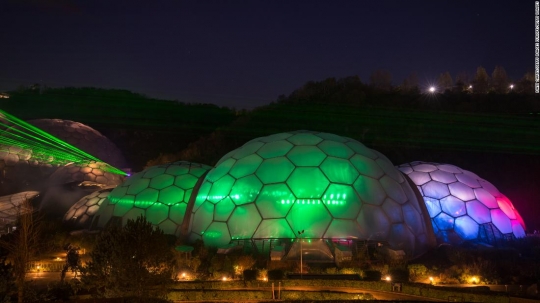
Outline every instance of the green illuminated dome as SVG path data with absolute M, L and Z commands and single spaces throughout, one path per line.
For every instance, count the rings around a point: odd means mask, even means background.
M 387 241 L 392 249 L 404 250 L 409 256 L 415 256 L 425 251 L 432 242 L 419 200 L 403 176 L 385 156 L 352 139 L 327 133 L 304 131 L 294 131 L 254 139 L 224 156 L 206 176 L 201 186 L 193 207 L 190 240 L 202 238 L 206 245 L 219 247 L 239 239 L 296 239 L 298 231 L 304 231 L 303 238 L 322 239 L 347 239 Z
M 163 165 L 152 166 L 126 179 L 126 181 L 114 189 L 107 198 L 103 201 L 94 217 L 93 226 L 103 227 L 110 222 L 120 222 L 124 224 L 130 219 L 134 219 L 141 215 L 145 216 L 148 221 L 159 227 L 167 234 L 176 234 L 178 228 L 182 225 L 188 204 L 195 197 L 191 194 L 196 190 L 199 179 L 209 171 L 212 167 L 201 164 L 181 161 Z

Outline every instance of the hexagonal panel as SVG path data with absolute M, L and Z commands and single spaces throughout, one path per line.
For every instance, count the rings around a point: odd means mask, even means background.
M 386 240 L 388 236 L 390 227 L 390 223 L 388 218 L 385 214 L 380 207 L 375 206 L 371 205 L 363 205 L 363 206 L 357 219 L 359 226 L 359 232 L 362 239 L 381 240 Z
M 270 219 L 266 220 L 263 220 L 253 236 L 255 238 L 296 238 L 295 233 L 291 229 L 286 219 Z
M 351 186 L 347 185 L 335 184 L 331 184 L 323 195 L 322 199 L 325 204 L 333 217 L 336 218 L 348 219 L 352 219 L 356 218 L 362 204 L 361 200 L 357 195 L 355 190 Z
M 436 199 L 441 199 L 449 195 L 451 193 L 450 192 L 447 185 L 436 181 L 431 181 L 421 186 L 424 196 Z
M 236 239 L 250 239 L 259 225 L 262 219 L 255 205 L 253 204 L 248 204 L 246 205 L 238 206 L 234 211 L 229 219 L 228 224 L 229 229 L 231 236 Z
M 354 186 L 355 190 L 356 190 L 363 202 L 370 204 L 377 205 L 381 205 L 386 197 L 386 193 L 383 188 L 378 181 L 368 177 L 363 176 L 359 176 L 357 180 L 355 181 Z
M 449 164 L 441 164 L 437 165 L 438 168 L 439 169 L 446 172 L 457 174 L 461 174 L 462 172 L 463 171 L 459 168 L 453 165 Z
M 526 236 L 525 230 L 518 220 L 512 220 L 512 227 L 513 233 L 516 238 L 522 238 Z
M 245 144 L 240 148 L 238 149 L 233 153 L 232 158 L 239 159 L 254 154 L 258 149 L 264 145 L 264 143 L 262 142 L 250 142 Z
M 383 176 L 384 174 L 383 170 L 377 165 L 375 161 L 367 157 L 357 154 L 350 159 L 350 161 L 361 174 L 377 179 Z
M 498 228 L 501 233 L 506 234 L 510 233 L 513 231 L 511 221 L 502 210 L 498 209 L 492 209 L 491 212 L 491 216 L 493 224 Z
M 473 240 L 477 238 L 478 237 L 479 225 L 472 219 L 468 216 L 461 216 L 463 217 L 456 218 L 455 221 L 455 225 L 454 229 L 455 231 L 462 239 L 467 240 Z
M 482 188 L 475 188 L 474 191 L 476 198 L 486 206 L 489 208 L 498 208 L 498 204 L 494 196 L 489 193 L 489 192 Z
M 516 219 L 516 217 L 513 206 L 511 204 L 507 198 L 505 197 L 500 197 L 496 199 L 501 210 L 511 219 Z
M 476 178 L 469 174 L 468 174 L 462 173 L 464 174 L 457 174 L 455 175 L 458 181 L 470 187 L 471 188 L 476 188 L 480 187 L 480 184 Z
M 433 219 L 434 222 L 440 230 L 450 230 L 454 228 L 454 218 L 445 213 L 441 213 Z
M 459 199 L 463 200 L 461 201 L 466 201 L 475 199 L 475 195 L 473 189 L 472 189 L 468 186 L 462 183 L 458 182 L 447 185 L 448 186 L 451 194 Z
M 433 171 L 437 170 L 437 167 L 435 165 L 424 163 L 425 164 L 421 164 L 413 166 L 413 169 L 416 171 L 428 173 Z
M 355 141 L 352 141 L 344 143 L 356 153 L 374 160 L 378 157 L 376 153 L 372 150 L 367 147 L 359 142 Z
M 129 187 L 127 191 L 127 194 L 133 194 L 133 195 L 137 194 L 141 192 L 145 189 L 149 187 L 150 180 L 148 179 L 134 179 Z
M 413 207 L 409 204 L 405 204 L 402 208 L 405 221 L 405 222 L 410 228 L 413 232 L 415 234 L 419 234 L 423 233 L 424 229 L 424 221 L 420 213 Z
M 236 178 L 240 178 L 254 173 L 259 167 L 263 160 L 260 156 L 254 154 L 252 155 L 248 155 L 237 161 L 230 170 L 229 174 Z
M 156 189 L 148 188 L 143 190 L 143 191 L 136 195 L 135 200 L 135 206 L 141 208 L 147 208 L 154 204 L 157 201 L 159 193 Z
M 165 173 L 166 168 L 158 166 L 154 166 L 156 167 L 151 167 L 147 169 L 143 172 L 143 178 L 146 178 L 151 179 L 157 176 L 161 175 Z
M 263 183 L 273 183 L 282 182 L 286 181 L 290 174 L 291 174 L 295 167 L 286 157 L 275 157 L 275 158 L 264 160 L 258 169 L 256 174 L 260 179 Z
M 429 173 L 432 179 L 439 182 L 447 184 L 452 183 L 457 181 L 456 176 L 452 173 L 447 172 L 439 170 L 437 170 Z
M 163 221 L 168 218 L 169 212 L 169 206 L 159 203 L 155 203 L 155 204 L 148 208 L 146 212 L 146 216 L 147 220 L 148 221 L 155 225 L 159 224 Z
M 351 165 L 350 161 L 333 157 L 329 157 L 321 164 L 320 168 L 330 181 L 338 183 L 351 184 L 355 181 L 359 174 L 357 170 Z
M 191 175 L 183 175 L 181 176 L 176 176 L 174 184 L 177 186 L 183 189 L 189 189 L 193 188 L 196 184 L 198 180 L 197 178 Z
M 293 146 L 294 145 L 287 141 L 283 140 L 279 141 L 270 142 L 261 147 L 257 152 L 257 154 L 266 159 L 283 156 L 287 154 L 293 147 Z
M 389 244 L 396 249 L 400 249 L 404 250 L 407 255 L 414 255 L 415 243 L 415 237 L 413 233 L 403 224 L 393 224 L 391 227 L 390 234 L 388 238 Z
M 397 169 L 395 167 L 385 156 L 376 151 L 375 151 L 379 156 L 379 158 L 375 160 L 375 161 L 380 168 L 387 174 L 387 176 L 399 183 L 402 183 L 404 180 L 402 173 Z
M 390 220 L 391 223 L 398 223 L 403 222 L 403 213 L 400 205 L 396 202 L 389 198 L 387 198 L 382 205 L 382 208 L 387 216 Z
M 315 145 L 321 142 L 322 138 L 319 137 L 314 134 L 308 133 L 298 133 L 286 139 L 295 145 Z
M 400 184 L 398 183 L 393 179 L 388 176 L 383 176 L 379 181 L 387 194 L 390 197 L 395 201 L 402 204 L 403 203 L 407 202 L 407 197 Z M 407 185 L 408 187 L 408 184 L 404 184 Z
M 172 205 L 181 201 L 183 201 L 184 197 L 184 190 L 179 188 L 175 186 L 171 186 L 166 188 L 159 191 L 158 200 L 160 202 L 167 205 Z
M 318 147 L 324 152 L 328 155 L 334 157 L 346 159 L 349 159 L 354 153 L 349 147 L 342 143 L 333 141 L 326 140 L 318 144 Z
M 219 221 L 227 221 L 234 210 L 236 206 L 232 200 L 228 197 L 216 204 L 215 209 L 214 220 Z
M 230 158 L 226 160 L 225 160 L 217 165 L 214 169 L 210 170 L 205 179 L 211 182 L 215 182 L 227 174 L 236 162 L 237 160 Z
M 440 200 L 440 202 L 442 209 L 445 213 L 450 215 L 454 217 L 458 217 L 462 215 L 466 214 L 466 210 L 465 203 L 461 200 L 453 196 L 448 196 Z
M 170 165 L 166 168 L 165 173 L 174 176 L 179 176 L 188 173 L 189 169 L 187 165 Z
M 301 168 L 296 168 L 289 178 L 287 183 L 294 194 L 297 198 L 308 199 L 313 198 L 317 199 L 321 197 L 323 193 L 329 185 L 329 182 L 322 172 L 318 168 L 312 167 L 299 167 Z
M 290 150 L 287 156 L 291 161 L 291 162 L 297 166 L 319 166 L 326 157 L 327 155 L 323 152 L 316 146 L 296 146 Z
M 167 219 L 163 221 L 158 225 L 161 230 L 166 234 L 173 235 L 175 234 L 178 226 L 175 223 L 168 219 Z
M 216 203 L 220 201 L 226 197 L 229 196 L 231 188 L 236 181 L 234 178 L 228 175 L 226 175 L 220 179 L 213 184 L 208 195 L 207 200 Z
M 192 220 L 192 232 L 202 235 L 203 233 L 211 223 L 213 219 L 214 208 L 214 204 L 210 202 L 205 202 L 200 205 L 198 210 L 194 214 Z
M 418 186 L 422 185 L 430 181 L 431 181 L 431 176 L 427 173 L 423 172 L 419 172 L 413 171 L 408 175 L 411 180 Z
M 284 184 L 274 184 L 270 185 L 265 185 L 262 190 L 257 199 L 256 204 L 263 218 L 284 218 L 287 214 L 294 203 L 296 199 L 288 187 Z
M 173 184 L 175 180 L 173 176 L 167 174 L 163 174 L 157 176 L 152 179 L 151 179 L 149 187 L 150 186 L 151 187 L 159 190 L 172 185 Z
M 484 204 L 479 201 L 475 200 L 471 201 L 466 202 L 466 207 L 468 215 L 479 224 L 482 224 L 486 223 L 491 222 L 491 215 L 489 210 Z
M 293 231 L 294 232 L 304 230 L 303 238 L 321 238 L 324 234 L 329 224 L 332 219 L 324 204 L 308 204 L 310 205 L 295 203 L 287 216 L 287 220 Z
M 125 214 L 122 219 L 122 225 L 126 224 L 128 220 L 135 220 L 139 217 L 141 216 L 145 216 L 145 212 L 143 209 L 137 208 L 133 208 Z
M 183 223 L 186 212 L 187 204 L 185 203 L 179 203 L 177 204 L 171 205 L 169 208 L 169 219 L 179 225 Z
M 111 216 L 124 216 L 128 211 L 134 207 L 134 197 L 132 196 L 126 196 L 122 198 L 117 200 L 116 204 L 114 204 L 114 210 Z M 104 200 L 107 201 L 109 200 Z
M 334 219 L 331 223 L 326 232 L 324 236 L 326 238 L 345 238 L 349 239 L 357 237 L 359 228 L 355 220 Z
M 224 246 L 230 243 L 231 236 L 227 227 L 226 223 L 222 222 L 213 222 L 208 228 L 202 235 L 203 240 L 205 245 L 211 247 L 217 247 Z
M 262 188 L 262 184 L 258 178 L 254 175 L 249 175 L 249 176 L 238 179 L 234 184 L 231 190 L 230 195 L 231 199 L 238 205 L 254 202 L 257 196 Z

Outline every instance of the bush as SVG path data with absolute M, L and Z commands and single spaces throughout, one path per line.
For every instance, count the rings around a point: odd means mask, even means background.
M 258 271 L 256 270 L 244 270 L 243 273 L 243 277 L 244 281 L 251 281 L 256 280 L 258 275 Z
M 382 276 L 380 271 L 374 270 L 368 270 L 364 271 L 364 280 L 367 281 L 380 281 Z
M 392 281 L 399 282 L 408 282 L 409 280 L 409 271 L 408 269 L 398 268 L 394 268 L 389 270 L 389 275 L 391 276 L 392 280 Z
M 282 280 L 284 276 L 284 272 L 282 270 L 276 269 L 278 270 L 269 270 L 268 273 L 268 280 Z

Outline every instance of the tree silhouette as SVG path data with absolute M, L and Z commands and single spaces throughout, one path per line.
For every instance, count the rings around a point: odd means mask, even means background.
M 505 70 L 503 67 L 497 65 L 494 70 L 492 74 L 492 87 L 495 92 L 500 93 L 504 93 L 508 92 L 509 88 L 509 79 Z
M 482 68 L 481 66 L 477 68 L 477 70 L 473 83 L 473 89 L 475 93 L 487 93 L 489 88 L 489 77 L 486 71 L 483 67 Z

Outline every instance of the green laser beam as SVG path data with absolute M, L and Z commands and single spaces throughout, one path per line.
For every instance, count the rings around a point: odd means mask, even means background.
M 102 168 L 106 171 L 114 174 L 127 175 L 126 173 L 62 140 L 30 124 L 15 117 L 0 109 L 0 116 L 4 121 L 0 120 L 0 126 L 5 128 L 4 132 L 0 135 L 0 144 L 10 146 L 14 146 L 18 147 L 24 151 L 28 150 L 32 150 L 31 158 L 40 162 L 44 162 L 56 165 L 65 165 L 71 163 L 82 164 L 90 161 L 101 162 L 107 164 Z M 0 151 L 14 152 L 8 148 L 4 150 L 0 146 Z M 25 152 L 20 151 L 16 154 L 28 156 Z

